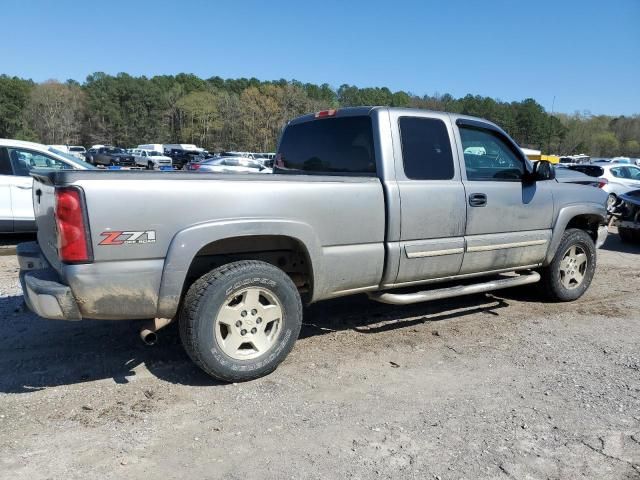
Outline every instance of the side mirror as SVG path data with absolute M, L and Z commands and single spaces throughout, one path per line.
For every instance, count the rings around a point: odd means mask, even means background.
M 534 162 L 533 167 L 533 172 L 530 178 L 533 181 L 537 181 L 552 180 L 556 177 L 554 168 L 550 162 L 541 160 Z

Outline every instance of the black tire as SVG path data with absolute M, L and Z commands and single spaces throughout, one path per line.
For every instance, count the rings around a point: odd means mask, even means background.
M 540 271 L 542 277 L 540 285 L 544 293 L 550 300 L 555 301 L 564 302 L 576 300 L 582 296 L 588 288 L 594 276 L 596 265 L 596 249 L 593 239 L 585 231 L 577 229 L 569 229 L 565 231 L 551 263 Z M 563 259 L 572 246 L 576 246 L 583 250 L 586 255 L 586 265 L 584 270 L 582 282 L 573 288 L 568 288 L 561 282 L 561 269 L 560 265 Z
M 618 198 L 615 194 L 611 193 L 609 195 L 608 193 L 607 201 L 606 205 L 608 210 L 614 207 L 618 202 Z
M 194 282 L 187 292 L 180 312 L 179 323 L 181 340 L 188 355 L 200 368 L 213 377 L 228 382 L 237 382 L 251 380 L 271 373 L 288 355 L 298 337 L 302 321 L 302 303 L 297 289 L 286 273 L 272 265 L 264 262 L 250 260 L 231 263 L 213 270 Z M 282 311 L 282 322 L 279 335 L 273 345 L 262 355 L 252 359 L 236 359 L 226 354 L 218 343 L 216 332 L 216 318 L 220 310 L 232 294 L 252 287 L 266 290 L 279 301 Z
M 618 231 L 620 238 L 622 242 L 629 243 L 634 241 L 634 234 L 633 230 L 628 228 L 622 227 L 618 227 Z
M 147 170 L 154 170 L 154 166 L 153 162 L 148 162 L 147 166 Z

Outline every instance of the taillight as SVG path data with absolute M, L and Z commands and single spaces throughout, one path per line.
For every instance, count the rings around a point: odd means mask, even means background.
M 194 170 L 198 170 L 199 169 L 201 165 L 196 163 L 197 164 L 191 164 L 190 169 Z
M 337 109 L 330 109 L 321 111 L 315 113 L 315 118 L 321 118 L 332 117 L 336 115 L 337 111 Z
M 598 188 L 602 188 L 608 184 L 608 180 L 605 178 L 599 178 L 598 181 Z
M 92 254 L 91 247 L 89 243 L 90 239 L 88 224 L 85 217 L 83 207 L 83 199 L 81 190 L 73 187 L 64 187 L 55 189 L 56 206 L 55 211 L 55 216 L 57 228 L 57 239 L 59 256 L 61 261 L 68 263 L 87 263 L 92 261 Z

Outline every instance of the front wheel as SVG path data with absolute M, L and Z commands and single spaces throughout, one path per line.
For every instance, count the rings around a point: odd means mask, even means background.
M 608 211 L 614 208 L 618 201 L 618 197 L 615 194 L 611 193 L 610 193 L 607 198 L 607 203 L 606 203 Z
M 181 340 L 190 358 L 203 370 L 210 375 L 221 380 L 232 382 L 251 380 L 272 372 L 286 357 L 293 347 L 300 331 L 302 319 L 302 305 L 298 291 L 286 273 L 270 264 L 259 261 L 238 261 L 220 267 L 208 273 L 193 283 L 185 297 L 179 320 Z
M 593 240 L 585 231 L 577 229 L 569 229 L 564 233 L 552 262 L 540 272 L 542 277 L 541 285 L 546 295 L 553 301 L 571 301 L 580 298 L 588 288 L 595 273 L 596 261 L 596 249 Z

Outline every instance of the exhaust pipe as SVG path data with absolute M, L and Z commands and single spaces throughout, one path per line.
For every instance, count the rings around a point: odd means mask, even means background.
M 146 345 L 153 345 L 158 341 L 157 332 L 171 323 L 174 319 L 160 318 L 156 318 L 146 323 L 140 331 L 140 337 Z

